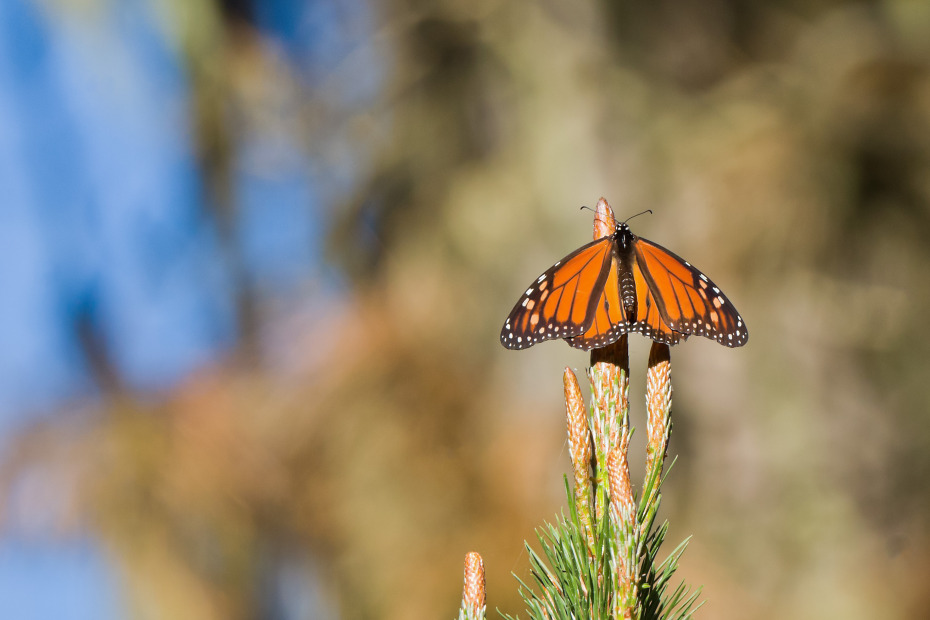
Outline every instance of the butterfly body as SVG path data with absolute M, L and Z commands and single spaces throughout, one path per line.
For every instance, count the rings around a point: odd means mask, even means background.
M 632 261 L 633 244 L 636 238 L 626 223 L 619 223 L 613 235 L 614 244 L 612 249 L 614 256 L 617 260 L 621 302 L 623 305 L 626 316 L 636 316 L 635 280 L 630 266 Z
M 658 342 L 673 345 L 691 335 L 705 336 L 729 347 L 741 346 L 748 341 L 748 332 L 742 318 L 720 289 L 704 274 L 670 251 L 648 240 L 635 236 L 625 222 L 617 222 L 603 199 L 597 210 L 604 232 L 612 231 L 568 255 L 536 279 L 513 308 L 501 331 L 501 343 L 509 349 L 523 349 L 545 340 L 563 338 L 572 346 L 586 350 L 608 346 L 624 334 L 638 332 Z

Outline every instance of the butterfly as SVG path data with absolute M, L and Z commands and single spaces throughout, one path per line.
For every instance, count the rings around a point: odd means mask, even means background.
M 633 234 L 626 222 L 618 222 L 603 197 L 598 203 L 596 229 L 604 235 L 571 253 L 542 274 L 528 287 L 507 318 L 500 334 L 501 343 L 508 349 L 524 349 L 542 341 L 563 338 L 573 347 L 585 350 L 604 347 L 618 340 L 623 334 L 639 332 L 657 342 L 673 345 L 692 335 L 704 336 L 728 347 L 743 346 L 748 340 L 748 330 L 741 316 L 725 295 L 705 274 L 672 252 L 653 242 Z

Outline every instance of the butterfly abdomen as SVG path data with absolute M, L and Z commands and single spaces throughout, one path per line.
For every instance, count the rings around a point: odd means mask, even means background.
M 632 272 L 627 268 L 621 268 L 620 273 L 620 287 L 621 299 L 626 316 L 636 317 L 636 303 L 635 284 Z

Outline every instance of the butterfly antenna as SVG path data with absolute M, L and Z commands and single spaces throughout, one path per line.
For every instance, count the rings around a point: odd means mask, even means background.
M 640 215 L 642 215 L 646 213 L 652 214 L 654 212 L 650 209 L 648 209 L 636 214 L 629 217 L 625 220 L 623 222 L 624 224 L 628 222 L 630 220 Z
M 603 223 L 607 223 L 606 221 L 601 218 L 601 214 L 598 211 L 587 206 L 581 206 L 580 209 L 581 210 L 587 209 L 595 213 L 595 218 L 597 221 L 601 221 Z

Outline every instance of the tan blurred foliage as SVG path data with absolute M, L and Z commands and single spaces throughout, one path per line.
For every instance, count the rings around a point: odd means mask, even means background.
M 4 472 L 12 497 L 23 471 L 67 471 L 76 490 L 61 512 L 101 537 L 125 572 L 129 599 L 143 618 L 261 618 L 267 570 L 289 557 L 314 568 L 340 618 L 451 618 L 459 603 L 461 559 L 472 548 L 485 557 L 490 608 L 520 610 L 512 571 L 525 575 L 522 541 L 564 504 L 561 476 L 568 466 L 559 384 L 564 365 L 585 366 L 585 356 L 557 342 L 514 354 L 496 344 L 500 323 L 526 282 L 590 236 L 590 219 L 576 208 L 606 195 L 619 216 L 652 207 L 656 215 L 636 220 L 634 230 L 689 258 L 723 286 L 751 327 L 750 343 L 738 351 L 694 340 L 672 350 L 675 391 L 671 453 L 679 455 L 664 497 L 673 541 L 694 533 L 681 573 L 693 585 L 705 584 L 704 618 L 915 618 L 930 615 L 926 581 L 930 573 L 930 392 L 926 380 L 930 213 L 930 6 L 920 2 L 574 2 L 391 2 L 379 3 L 378 28 L 370 42 L 389 69 L 381 97 L 365 109 L 342 109 L 330 95 L 359 71 L 351 58 L 304 93 L 259 36 L 241 24 L 227 24 L 210 46 L 186 45 L 201 81 L 198 109 L 229 105 L 237 121 L 210 129 L 215 114 L 200 115 L 204 151 L 219 194 L 236 132 L 273 128 L 303 135 L 324 177 L 352 161 L 361 176 L 347 198 L 334 192 L 329 257 L 348 276 L 348 291 L 337 299 L 317 299 L 281 327 L 281 363 L 250 354 L 206 370 L 163 398 L 116 393 L 85 424 L 39 428 L 24 438 Z M 642 401 L 646 347 L 633 343 L 634 424 L 644 429 Z M 255 331 L 276 317 L 245 296 Z

